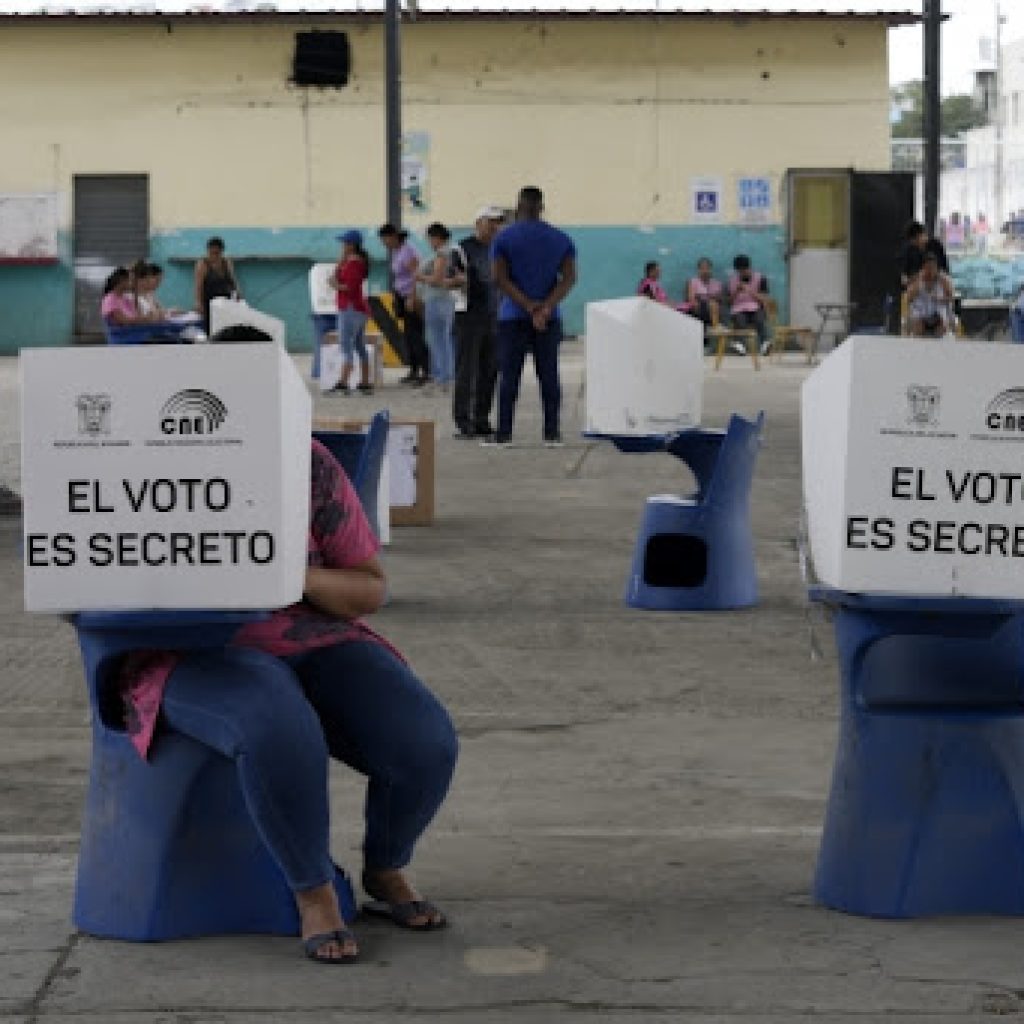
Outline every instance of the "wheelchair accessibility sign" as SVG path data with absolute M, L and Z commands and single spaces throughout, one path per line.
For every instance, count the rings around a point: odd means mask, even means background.
M 723 193 L 721 180 L 714 178 L 693 178 L 691 182 L 691 203 L 690 208 L 691 220 L 695 222 L 716 222 L 721 219 Z

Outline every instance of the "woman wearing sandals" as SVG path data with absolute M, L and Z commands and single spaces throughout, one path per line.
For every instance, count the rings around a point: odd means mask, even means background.
M 295 894 L 305 955 L 319 964 L 346 964 L 358 959 L 357 941 L 341 914 L 334 885 L 335 869 L 329 853 L 328 755 L 367 776 L 362 884 L 370 899 L 363 909 L 411 930 L 430 931 L 446 926 L 444 914 L 418 894 L 404 873 L 416 845 L 448 793 L 459 745 L 448 713 L 395 650 L 360 620 L 381 607 L 387 589 L 377 541 L 345 472 L 323 445 L 313 440 L 308 562 L 303 600 L 241 630 L 231 648 L 215 654 L 138 653 L 127 658 L 121 680 L 129 732 L 143 758 L 165 729 L 180 732 L 234 760 L 247 806 L 262 837 Z
M 347 393 L 355 357 L 358 352 L 360 375 L 359 391 L 368 394 L 373 392 L 370 376 L 369 360 L 364 338 L 370 310 L 364 291 L 364 286 L 369 270 L 369 258 L 363 247 L 363 236 L 359 231 L 350 230 L 337 237 L 343 245 L 341 257 L 328 283 L 337 292 L 337 333 L 345 360 L 336 390 Z

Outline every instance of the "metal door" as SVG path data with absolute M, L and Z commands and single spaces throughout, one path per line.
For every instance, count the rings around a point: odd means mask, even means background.
M 852 318 L 854 327 L 876 327 L 884 324 L 886 296 L 892 296 L 891 309 L 895 311 L 897 332 L 900 288 L 900 257 L 907 225 L 914 215 L 915 174 L 908 172 L 879 172 L 875 173 L 853 173 L 851 181 L 850 277 L 850 300 L 857 305 Z
M 103 334 L 100 306 L 105 279 L 117 265 L 128 265 L 148 255 L 149 237 L 148 175 L 76 175 L 74 179 L 73 204 L 73 252 L 75 287 L 75 335 L 85 337 Z
M 849 301 L 849 258 L 850 178 L 848 171 L 809 170 L 788 172 L 788 243 L 790 322 L 794 326 L 817 327 L 822 319 L 815 307 L 821 303 L 845 303 Z

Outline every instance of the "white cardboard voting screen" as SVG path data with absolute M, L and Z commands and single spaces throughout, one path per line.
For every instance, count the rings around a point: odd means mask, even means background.
M 214 298 L 210 305 L 210 333 L 212 337 L 225 328 L 238 325 L 254 327 L 268 334 L 274 342 L 283 347 L 285 346 L 285 326 L 283 321 L 260 311 L 250 306 L 243 300 L 236 300 L 225 298 Z
M 152 346 L 22 351 L 22 471 L 24 514 L 25 602 L 28 611 L 153 608 L 274 608 L 299 600 L 303 588 L 308 534 L 311 402 L 303 382 L 281 346 L 260 343 L 219 346 Z
M 336 263 L 316 263 L 311 267 L 309 275 L 310 300 L 312 312 L 316 314 L 327 315 L 333 315 L 337 313 L 337 292 L 328 283 L 336 268 Z
M 811 555 L 820 582 L 842 590 L 927 596 L 1024 597 L 1024 350 L 1016 346 L 965 342 L 936 342 L 885 337 L 852 337 L 831 354 L 804 383 L 802 393 L 803 484 Z
M 586 321 L 587 432 L 607 434 L 636 435 L 665 433 L 700 424 L 702 409 L 703 353 L 703 326 L 699 321 L 648 299 L 638 297 L 587 304 Z

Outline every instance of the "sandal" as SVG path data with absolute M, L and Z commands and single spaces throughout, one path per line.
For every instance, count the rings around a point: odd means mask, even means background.
M 362 908 L 366 914 L 386 919 L 399 927 L 418 932 L 438 931 L 447 927 L 449 921 L 432 902 L 423 899 L 393 903 L 382 897 L 380 890 L 375 888 L 364 873 L 362 880 L 364 889 L 372 899 L 363 903 Z M 411 923 L 413 918 L 426 917 L 428 921 L 418 924 Z
M 318 956 L 318 952 L 331 942 L 336 942 L 343 947 L 346 942 L 356 942 L 354 934 L 346 927 L 329 932 L 314 935 L 303 941 L 303 948 L 306 957 L 317 963 L 329 965 L 353 964 L 358 959 L 359 953 L 343 954 L 339 957 Z
M 447 927 L 448 921 L 433 903 L 424 899 L 399 903 L 391 903 L 381 900 L 364 901 L 362 909 L 367 914 L 389 920 L 397 926 L 413 931 L 424 932 L 441 930 Z M 429 919 L 425 923 L 412 924 L 412 918 L 427 917 Z

